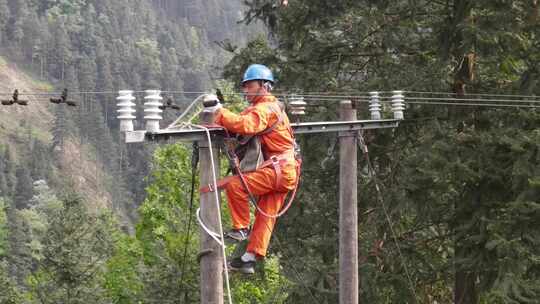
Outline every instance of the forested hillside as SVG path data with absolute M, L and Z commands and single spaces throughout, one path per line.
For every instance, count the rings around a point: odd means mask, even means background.
M 121 142 L 116 115 L 116 92 L 121 89 L 159 89 L 179 92 L 170 96 L 179 105 L 191 101 L 194 95 L 184 95 L 183 91 L 196 92 L 214 89 L 214 80 L 221 78 L 221 69 L 231 56 L 219 46 L 222 42 L 242 46 L 251 38 L 264 32 L 262 26 L 247 26 L 237 23 L 244 15 L 241 1 L 138 1 L 68 0 L 64 1 L 0 0 L 0 99 L 8 100 L 15 89 L 19 90 L 21 99 L 29 100 L 29 106 L 0 106 L 0 171 L 0 303 L 12 303 L 29 291 L 32 302 L 50 303 L 83 301 L 84 297 L 64 294 L 61 289 L 65 287 L 58 277 L 50 278 L 51 266 L 60 266 L 51 259 L 62 254 L 53 250 L 82 250 L 69 257 L 77 264 L 74 276 L 97 275 L 76 282 L 85 288 L 85 295 L 95 295 L 95 304 L 107 297 L 103 291 L 103 269 L 119 239 L 112 235 L 121 236 L 120 228 L 133 233 L 138 216 L 137 208 L 143 202 L 153 147 L 136 146 L 129 149 Z M 87 229 L 80 240 L 65 249 L 54 247 L 67 241 L 70 229 L 88 227 L 97 223 L 93 220 L 111 224 L 107 238 L 102 239 L 101 232 Z M 59 98 L 63 88 L 69 89 L 68 99 L 76 103 L 77 107 L 49 104 L 49 98 Z M 61 229 L 60 239 L 46 239 L 53 229 Z M 70 210 L 78 210 L 84 218 L 67 218 Z M 40 292 L 51 289 L 59 292 L 44 296 Z M 87 253 L 96 253 L 96 257 L 85 261 Z M 165 116 L 170 119 L 179 113 L 170 112 Z M 77 298 L 65 301 L 65 296 Z M 144 95 L 138 94 L 138 103 Z M 73 202 L 68 206 L 61 202 Z M 64 265 L 57 269 L 71 267 Z
M 202 91 L 212 88 L 212 81 L 220 77 L 222 67 L 230 56 L 217 45 L 224 40 L 240 45 L 244 44 L 250 36 L 262 32 L 260 27 L 243 28 L 237 22 L 242 16 L 241 3 L 234 1 L 223 3 L 219 1 L 92 1 L 53 1 L 1 0 L 0 5 L 0 50 L 10 64 L 15 64 L 33 73 L 35 79 L 48 82 L 57 91 L 67 87 L 71 92 L 70 98 L 78 103 L 77 109 L 51 108 L 55 115 L 51 148 L 61 152 L 71 141 L 79 145 L 90 144 L 96 168 L 95 175 L 98 183 L 107 178 L 106 188 L 100 190 L 115 206 L 132 217 L 135 207 L 144 197 L 144 178 L 148 171 L 148 153 L 146 148 L 127 149 L 118 141 L 115 98 L 118 90 L 127 88 L 137 90 L 156 88 L 180 92 L 172 98 L 178 103 L 189 101 L 194 95 L 186 96 L 181 91 Z M 4 86 L 3 93 L 10 92 L 17 88 L 16 84 Z M 46 103 L 49 96 L 41 96 L 37 101 Z M 210 11 L 216 11 L 215 15 L 210 18 L 205 14 Z M 103 178 L 99 178 L 99 170 L 104 171 Z M 18 88 L 24 94 L 24 88 Z M 29 167 L 24 170 L 34 170 Z

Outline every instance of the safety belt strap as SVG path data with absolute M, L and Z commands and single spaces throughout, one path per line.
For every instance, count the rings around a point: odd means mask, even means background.
M 278 120 L 269 127 L 266 129 L 256 134 L 249 136 L 245 136 L 240 142 L 239 141 L 240 145 L 245 145 L 250 139 L 254 137 L 259 136 L 265 135 L 273 131 L 283 120 L 283 118 L 281 114 L 280 113 L 276 113 L 272 108 L 270 108 L 272 111 L 278 115 Z
M 272 166 L 276 173 L 275 189 L 277 189 L 282 183 L 283 177 L 282 175 L 281 164 L 289 160 L 294 159 L 294 151 L 290 150 L 288 150 L 281 154 L 272 156 L 267 160 L 262 163 L 259 167 L 259 169 Z
M 276 174 L 275 188 L 279 187 L 282 183 L 283 177 L 282 175 L 281 164 L 285 162 L 293 157 L 293 152 L 287 151 L 279 155 L 275 155 L 271 157 L 260 165 L 259 169 L 265 168 L 267 167 L 271 167 L 275 170 Z M 217 185 L 218 189 L 221 189 L 227 185 L 235 176 L 228 176 L 224 178 L 217 181 Z M 200 188 L 200 193 L 206 193 L 215 191 L 214 184 L 210 184 Z

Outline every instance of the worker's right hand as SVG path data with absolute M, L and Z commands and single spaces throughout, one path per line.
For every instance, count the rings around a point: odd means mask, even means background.
M 221 103 L 217 103 L 216 105 L 207 107 L 205 106 L 204 110 L 202 111 L 206 112 L 213 113 L 217 111 L 222 108 L 222 107 Z
M 211 94 L 207 94 L 204 98 L 203 100 L 204 112 L 208 112 L 212 113 L 215 112 L 221 108 L 222 108 L 222 105 L 216 95 Z

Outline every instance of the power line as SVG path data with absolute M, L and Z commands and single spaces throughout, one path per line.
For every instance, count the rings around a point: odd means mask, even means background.
M 351 91 L 335 92 L 331 91 L 323 92 L 307 91 L 303 92 L 287 91 L 279 91 L 277 90 L 272 93 L 277 96 L 294 97 L 292 96 L 311 97 L 338 98 L 357 98 L 362 97 L 369 98 L 369 93 L 374 92 L 374 91 Z M 539 99 L 540 96 L 536 95 L 499 94 L 477 93 L 467 93 L 466 96 L 500 97 L 515 98 L 528 98 Z M 402 90 L 403 94 L 438 95 L 458 95 L 452 92 L 429 91 L 412 91 Z M 40 96 L 61 95 L 62 91 L 42 92 L 25 92 L 19 91 L 20 95 L 29 96 L 31 95 Z M 195 91 L 173 90 L 164 90 L 160 93 L 177 94 L 201 94 L 210 93 L 207 91 Z M 118 91 L 76 91 L 68 90 L 73 94 L 94 94 L 98 95 L 103 94 L 118 94 Z M 232 91 L 234 92 L 223 93 L 223 95 L 242 95 L 245 93 L 238 91 Z M 395 91 L 376 91 L 379 94 L 393 94 Z M 0 95 L 12 95 L 14 92 L 0 92 Z M 145 93 L 145 90 L 133 90 L 133 93 Z
M 447 102 L 436 102 L 420 101 L 416 101 L 416 99 L 405 99 L 405 104 L 424 105 L 431 105 L 454 106 L 462 106 L 469 107 L 474 106 L 478 107 L 495 108 L 530 108 L 528 109 L 540 108 L 540 105 L 534 105 L 512 104 L 508 104 L 486 103 L 469 103 Z M 328 105 L 322 104 L 308 103 L 305 107 L 324 107 Z M 364 101 L 360 100 L 359 102 L 368 103 L 368 101 Z
M 502 99 L 484 98 L 478 98 L 428 97 L 406 95 L 404 98 L 406 104 L 456 106 L 500 108 L 539 108 L 540 96 L 514 95 L 480 94 L 474 94 L 478 96 L 484 95 L 489 96 L 503 96 L 519 98 L 537 98 L 533 100 Z M 287 94 L 279 94 L 278 92 L 277 97 L 282 97 L 286 99 L 292 98 L 303 97 L 306 102 L 308 102 L 307 106 L 327 106 L 322 104 L 314 104 L 314 102 L 323 102 L 327 103 L 340 101 L 344 99 L 352 99 L 356 102 L 367 103 L 371 102 L 369 96 L 361 95 L 331 95 L 299 94 L 295 93 Z M 39 101 L 37 98 L 56 95 L 62 95 L 64 91 L 60 92 L 32 93 L 18 92 L 19 96 L 34 96 L 33 102 Z M 81 95 L 85 96 L 92 95 L 105 95 L 113 94 L 115 95 L 119 92 L 107 91 L 82 91 L 80 92 L 71 92 L 70 95 Z M 163 94 L 203 94 L 209 92 L 197 91 L 162 91 Z M 454 93 L 436 92 L 416 92 L 412 91 L 403 93 L 416 94 L 446 94 L 451 95 Z M 379 103 L 390 103 L 392 97 L 388 96 L 378 96 Z M 237 92 L 230 92 L 223 95 L 244 95 L 243 93 Z M 144 91 L 135 91 L 132 93 L 147 93 Z M 0 95 L 10 95 L 13 93 L 0 93 Z M 110 101 L 116 101 L 116 99 L 110 99 Z
M 448 101 L 452 101 L 461 102 L 461 101 L 468 102 L 495 102 L 518 103 L 540 103 L 540 97 L 537 97 L 536 100 L 523 100 L 501 99 L 496 99 L 474 98 L 446 98 L 434 97 L 436 98 L 430 97 L 420 97 L 412 96 L 407 98 L 410 98 L 408 99 L 423 100 Z M 382 97 L 385 98 L 389 98 L 387 97 Z
M 416 99 L 412 99 L 414 100 L 406 100 L 405 103 L 408 104 L 434 105 L 438 105 L 459 106 L 465 106 L 490 107 L 497 108 L 495 107 L 514 108 L 540 108 L 540 105 L 526 105 L 514 104 L 480 103 L 467 103 L 445 102 L 434 102 L 420 101 L 416 101 Z
M 524 98 L 539 98 L 540 96 L 536 95 L 525 95 L 503 94 L 498 94 L 476 93 L 468 93 L 465 95 L 470 96 L 475 96 L 496 97 L 503 97 Z M 434 92 L 413 91 L 405 91 L 406 93 L 413 94 L 421 94 L 425 95 L 429 94 L 438 95 L 458 95 L 457 93 L 449 92 L 440 92 L 432 91 Z
M 438 97 L 424 97 L 405 95 L 404 98 L 406 103 L 410 100 L 445 101 L 452 101 L 457 103 L 466 102 L 490 102 L 513 103 L 540 103 L 540 97 L 536 97 L 536 99 L 532 100 L 503 99 L 479 98 L 456 98 L 450 97 L 446 98 Z M 305 97 L 303 101 L 330 101 L 337 102 L 342 100 L 348 97 L 356 101 L 363 102 L 370 102 L 369 96 L 355 96 L 349 95 L 347 96 L 335 96 Z M 392 96 L 378 96 L 379 102 L 386 103 L 391 102 Z
M 344 94 L 332 95 L 321 93 L 323 94 L 317 94 L 310 92 L 302 93 L 286 92 L 282 93 L 278 92 L 274 92 L 273 95 L 287 98 L 300 97 L 307 99 L 319 98 L 324 99 L 342 99 L 346 98 L 359 99 L 368 99 L 371 97 L 366 94 L 358 94 L 362 92 L 358 92 L 355 94 Z M 499 99 L 485 98 L 460 98 L 450 97 L 446 98 L 436 97 L 425 97 L 417 96 L 417 98 L 437 100 L 445 99 L 462 100 L 466 101 L 475 100 L 487 100 L 513 102 L 527 102 L 540 100 L 540 96 L 516 95 L 477 94 L 469 94 L 466 96 L 494 96 L 514 98 L 530 98 L 534 100 Z M 117 95 L 118 91 L 70 91 L 70 94 L 111 95 Z M 60 95 L 64 92 L 25 92 L 19 91 L 19 95 L 24 96 L 51 96 Z M 161 91 L 162 94 L 204 94 L 209 93 L 209 91 Z M 435 94 L 439 95 L 443 94 L 450 95 L 454 95 L 454 93 L 433 92 L 417 92 L 401 91 L 408 96 L 411 94 L 424 94 Z M 224 93 L 222 94 L 230 96 L 235 95 L 245 95 L 243 92 L 235 91 L 233 92 Z M 390 96 L 379 95 L 378 99 L 386 99 L 391 98 Z M 0 95 L 12 95 L 14 92 L 0 92 Z M 147 91 L 133 91 L 134 94 L 145 93 Z M 387 92 L 377 92 L 383 94 Z M 388 92 L 389 94 L 393 94 L 393 92 Z

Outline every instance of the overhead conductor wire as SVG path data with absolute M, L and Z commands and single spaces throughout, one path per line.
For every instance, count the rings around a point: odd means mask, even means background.
M 465 98 L 451 92 L 442 92 L 402 91 L 405 95 L 405 103 L 413 105 L 429 105 L 456 106 L 475 107 L 515 109 L 520 108 L 526 108 L 531 109 L 540 108 L 540 97 L 533 95 L 490 94 L 474 93 L 468 93 Z M 351 99 L 357 102 L 368 103 L 370 102 L 369 92 L 302 92 L 298 93 L 284 92 L 277 92 L 275 95 L 286 100 L 300 97 L 309 102 L 307 106 L 325 106 L 323 103 L 337 102 L 344 99 Z M 45 98 L 49 96 L 62 94 L 60 92 L 19 92 L 19 96 L 35 96 L 36 102 L 38 98 Z M 84 95 L 115 94 L 118 92 L 108 91 L 80 91 L 78 92 L 69 92 L 73 95 Z M 379 102 L 383 103 L 387 103 L 391 102 L 390 97 L 383 94 L 394 94 L 394 91 L 379 91 Z M 162 91 L 162 93 L 187 95 L 188 94 L 202 94 L 207 93 L 202 91 Z M 446 95 L 460 97 L 427 97 L 424 95 Z M 227 92 L 223 95 L 243 95 L 243 92 Z M 11 92 L 0 92 L 0 95 L 11 95 Z M 146 91 L 132 91 L 135 93 L 143 93 Z
M 275 91 L 274 92 L 276 96 L 307 97 L 315 97 L 354 98 L 362 96 L 369 97 L 369 91 L 348 91 L 334 92 L 330 91 L 324 92 L 297 92 Z M 501 94 L 475 93 L 466 93 L 466 96 L 473 96 L 505 98 L 529 98 L 538 99 L 540 96 L 536 95 Z M 457 96 L 458 94 L 451 92 L 429 91 L 413 91 L 403 90 L 402 92 L 407 94 L 422 95 L 452 95 Z M 40 96 L 59 95 L 63 93 L 59 91 L 35 92 L 29 92 L 19 91 L 19 96 L 31 96 L 29 95 Z M 83 91 L 67 90 L 72 94 L 94 94 L 98 95 L 103 94 L 118 94 L 118 91 Z M 181 90 L 173 91 L 169 91 L 163 90 L 162 93 L 177 94 L 204 94 L 209 93 L 206 91 L 185 91 Z M 222 95 L 242 95 L 244 92 L 233 91 L 235 92 L 223 92 Z M 393 94 L 393 91 L 376 91 L 380 94 Z M 12 90 L 7 92 L 0 92 L 0 95 L 13 95 Z M 133 90 L 133 93 L 145 93 L 145 90 Z

